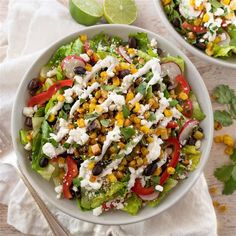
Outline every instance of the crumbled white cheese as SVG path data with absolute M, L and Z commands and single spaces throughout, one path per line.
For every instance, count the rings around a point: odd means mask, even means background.
M 201 140 L 197 140 L 195 144 L 196 149 L 200 149 L 201 145 Z
M 102 211 L 102 206 L 100 206 L 94 209 L 93 210 L 93 214 L 94 216 L 98 216 L 102 214 L 103 210 Z
M 23 115 L 27 117 L 33 117 L 33 116 L 35 112 L 33 107 L 24 107 L 23 110 Z
M 157 40 L 154 38 L 152 38 L 150 43 L 151 47 L 155 48 L 156 46 L 157 48 Z
M 47 72 L 47 77 L 50 77 L 48 78 L 55 76 L 57 73 L 57 68 L 55 68 Z
M 156 185 L 155 187 L 155 191 L 156 190 L 160 192 L 164 191 L 163 190 L 163 187 L 160 185 Z
M 90 61 L 90 60 L 89 56 L 85 53 L 81 54 L 80 53 L 80 57 L 86 62 Z
M 54 188 L 56 189 L 54 189 L 57 194 L 56 198 L 59 199 L 61 198 L 62 190 L 63 192 L 63 186 L 61 185 L 59 185 Z
M 148 146 L 148 150 L 149 152 L 146 157 L 148 162 L 149 163 L 150 163 L 155 160 L 160 156 L 161 152 L 161 145 L 163 142 L 159 137 L 158 139 L 157 135 L 153 135 L 153 142 L 151 142 Z
M 71 143 L 69 144 L 76 143 L 80 145 L 83 145 L 88 141 L 89 137 L 89 136 L 86 132 L 86 128 L 81 128 L 77 127 L 76 129 L 72 129 L 70 130 L 68 140 L 67 138 L 66 143 Z
M 66 151 L 65 150 L 62 146 L 57 147 L 57 148 L 52 145 L 52 144 L 47 142 L 47 143 L 44 144 L 42 148 L 43 153 L 47 156 L 51 158 L 53 158 Z
M 28 142 L 24 147 L 24 149 L 28 151 L 32 150 L 32 146 L 30 142 Z
M 224 10 L 221 8 L 217 8 L 217 9 L 214 13 L 215 16 L 220 16 L 224 14 Z

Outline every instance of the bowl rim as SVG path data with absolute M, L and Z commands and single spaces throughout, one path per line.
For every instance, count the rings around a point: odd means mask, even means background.
M 70 38 L 76 37 L 78 34 L 85 33 L 89 29 L 98 29 L 105 32 L 106 28 L 114 28 L 118 30 L 122 28 L 126 28 L 128 32 L 128 30 L 134 30 L 138 32 L 144 32 L 152 35 L 156 38 L 166 42 L 170 48 L 173 48 L 177 54 L 181 56 L 184 60 L 186 64 L 190 64 L 192 67 L 192 72 L 199 77 L 198 84 L 201 89 L 205 90 L 206 94 L 206 104 L 209 108 L 209 120 L 210 130 L 208 140 L 206 144 L 205 150 L 205 157 L 201 163 L 198 167 L 195 175 L 191 176 L 192 179 L 187 188 L 186 188 L 179 194 L 175 197 L 173 201 L 167 202 L 160 212 L 156 211 L 151 212 L 141 217 L 137 218 L 130 216 L 129 220 L 122 221 L 122 219 L 118 222 L 114 222 L 111 220 L 103 220 L 102 218 L 98 217 L 94 220 L 75 213 L 69 211 L 50 197 L 36 184 L 34 179 L 30 173 L 23 173 L 27 178 L 32 186 L 34 186 L 35 190 L 47 200 L 51 204 L 57 209 L 74 218 L 88 222 L 97 224 L 106 225 L 125 225 L 135 223 L 146 220 L 161 213 L 162 213 L 175 204 L 193 187 L 195 183 L 199 178 L 202 173 L 205 166 L 208 160 L 211 149 L 213 137 L 213 117 L 212 106 L 210 101 L 210 97 L 204 82 L 201 76 L 194 65 L 187 56 L 176 47 L 171 45 L 164 37 L 157 34 L 151 31 L 134 26 L 118 24 L 106 25 L 108 24 L 102 24 L 81 29 L 62 38 L 61 38 L 53 43 L 40 54 L 33 62 L 29 67 L 25 73 L 18 87 L 12 110 L 11 119 L 11 131 L 14 151 L 15 151 L 17 158 L 17 164 L 22 172 L 22 168 L 18 158 L 23 158 L 18 148 L 19 144 L 16 139 L 16 134 L 18 134 L 18 130 L 16 130 L 16 125 L 14 121 L 17 119 L 17 115 L 16 110 L 18 97 L 22 96 L 21 95 L 21 90 L 24 88 L 23 85 L 28 75 L 31 70 L 44 55 L 47 51 L 52 49 L 56 44 L 60 44 L 60 42 Z
M 169 21 L 163 9 L 163 7 L 161 3 L 161 0 L 153 0 L 155 6 L 157 11 L 159 14 L 161 20 L 164 25 L 176 40 L 190 52 L 198 57 L 203 59 L 209 63 L 213 63 L 213 64 L 222 66 L 234 69 L 236 69 L 236 62 L 235 64 L 230 62 L 228 62 L 220 58 L 217 58 L 211 57 L 206 54 L 190 44 L 175 30 L 173 26 Z

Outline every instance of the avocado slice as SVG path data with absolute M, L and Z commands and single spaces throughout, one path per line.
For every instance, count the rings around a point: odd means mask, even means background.
M 196 97 L 193 92 L 190 92 L 190 100 L 192 101 L 193 109 L 193 118 L 197 119 L 198 121 L 202 121 L 205 117 L 205 115 L 202 110 L 198 102 Z

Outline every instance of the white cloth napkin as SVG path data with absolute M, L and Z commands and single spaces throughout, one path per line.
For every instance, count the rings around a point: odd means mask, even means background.
M 6 22 L 0 30 L 2 36 L 0 42 L 0 48 L 7 39 L 8 43 L 7 57 L 0 65 L 0 109 L 1 113 L 0 120 L 0 131 L 4 132 L 6 144 L 10 139 L 10 118 L 11 108 L 17 87 L 23 75 L 32 62 L 38 57 L 46 47 L 56 40 L 68 34 L 78 30 L 81 26 L 74 22 L 70 16 L 67 8 L 62 5 L 55 0 L 11 0 L 9 4 L 9 14 Z M 109 235 L 110 232 L 116 236 L 130 235 L 141 236 L 145 235 L 150 236 L 159 235 L 164 236 L 175 235 L 173 236 L 198 235 L 217 235 L 217 226 L 215 213 L 213 208 L 204 176 L 202 175 L 190 192 L 181 200 L 175 205 L 165 212 L 157 216 L 143 222 L 119 227 L 96 225 L 75 219 L 66 215 L 50 205 L 49 206 L 52 211 L 63 225 L 69 230 L 72 235 L 93 236 L 101 236 Z M 10 146 L 6 152 L 0 157 L 0 202 L 8 205 L 8 213 L 7 222 L 25 234 L 42 235 L 52 235 L 46 221 L 38 209 L 36 204 L 23 183 L 17 176 L 13 167 L 3 163 L 3 161 L 13 159 L 14 153 Z

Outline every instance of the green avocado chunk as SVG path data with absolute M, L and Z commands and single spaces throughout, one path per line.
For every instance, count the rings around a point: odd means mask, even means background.
M 196 97 L 193 93 L 192 91 L 190 94 L 190 100 L 192 101 L 193 109 L 193 118 L 197 119 L 198 121 L 202 121 L 205 117 L 205 115 L 202 110 L 198 102 Z
M 133 194 L 126 200 L 124 208 L 122 210 L 127 212 L 128 213 L 132 215 L 136 215 L 140 209 L 142 205 L 142 201 L 135 193 L 131 193 Z
M 87 192 L 83 187 L 81 190 L 81 198 L 80 205 L 83 209 L 88 210 L 98 207 L 104 203 L 115 198 L 115 197 L 119 195 L 119 191 L 123 189 L 126 185 L 126 183 L 122 182 L 116 182 L 111 184 L 108 190 L 102 192 L 102 191 L 97 194 L 95 192 L 95 195 L 91 197 L 88 196 Z

